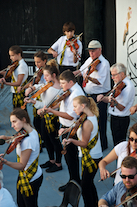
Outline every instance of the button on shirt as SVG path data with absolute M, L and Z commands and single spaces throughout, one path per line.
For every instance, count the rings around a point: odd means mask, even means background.
M 124 184 L 123 185 L 123 181 L 120 182 L 116 185 L 108 192 L 104 195 L 103 195 L 101 199 L 103 199 L 107 201 L 109 207 L 110 206 L 111 206 L 115 204 L 117 205 L 121 203 L 121 198 L 126 191 L 126 188 Z M 118 206 L 120 207 L 124 206 L 122 205 Z
M 58 64 L 60 64 L 60 61 L 64 46 L 66 42 L 67 38 L 66 36 L 62 36 L 50 47 L 58 53 L 57 60 Z M 66 46 L 66 47 L 63 60 L 62 65 L 63 66 L 71 66 L 76 67 L 78 65 L 79 61 L 78 60 L 75 64 L 73 61 L 73 56 L 74 56 L 72 51 L 71 51 L 69 46 Z M 80 56 L 81 56 L 82 52 L 82 45 L 81 41 L 77 39 L 77 44 L 78 42 L 79 47 L 77 51 Z
M 78 83 L 75 83 L 70 89 L 71 94 L 65 99 L 66 100 L 61 101 L 60 108 L 60 112 L 65 112 L 69 115 L 74 118 L 73 120 L 69 120 L 61 117 L 59 117 L 59 120 L 61 124 L 67 127 L 70 127 L 78 117 L 74 111 L 73 108 L 73 99 L 78 96 L 80 95 L 84 95 L 85 97 L 85 95 L 82 89 L 79 85 Z
M 87 81 L 89 82 L 85 84 L 87 85 L 83 88 L 84 90 L 87 94 L 96 94 L 105 93 L 109 91 L 111 87 L 110 86 L 110 65 L 108 61 L 101 55 L 100 55 L 98 59 L 102 62 L 98 64 L 95 71 L 90 74 L 90 77 L 97 79 L 100 83 L 100 85 L 98 85 L 92 82 L 93 81 Z M 91 57 L 90 56 L 80 68 L 82 75 L 87 72 L 88 68 L 92 61 L 93 61 Z

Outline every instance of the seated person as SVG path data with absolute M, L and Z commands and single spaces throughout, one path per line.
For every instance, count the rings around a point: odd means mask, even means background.
M 127 156 L 127 158 L 126 156 L 122 162 L 121 167 L 121 175 L 122 181 L 120 182 L 116 185 L 108 192 L 104 195 L 102 197 L 99 201 L 98 203 L 98 207 L 106 207 L 111 206 L 115 204 L 115 205 L 119 205 L 121 203 L 121 199 L 124 194 L 125 194 L 125 198 L 131 194 L 133 194 L 135 189 L 134 189 L 137 185 L 137 159 L 133 158 L 135 157 Z M 137 201 L 133 199 L 133 200 L 128 201 L 127 204 L 128 206 L 128 202 L 132 202 L 134 204 L 131 206 L 137 206 Z M 133 193 L 131 192 L 134 191 Z M 122 206 L 121 204 L 120 206 Z

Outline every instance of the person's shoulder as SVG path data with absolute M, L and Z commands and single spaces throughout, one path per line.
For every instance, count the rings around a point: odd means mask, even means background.
M 100 60 L 102 65 L 106 65 L 110 67 L 110 64 L 108 60 L 101 54 L 98 59 Z

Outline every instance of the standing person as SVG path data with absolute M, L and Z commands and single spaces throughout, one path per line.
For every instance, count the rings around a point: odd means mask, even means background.
M 73 99 L 73 103 L 75 114 L 80 115 L 83 111 L 87 116 L 87 118 L 82 125 L 77 131 L 77 135 L 79 139 L 80 140 L 76 140 L 72 138 L 66 139 L 63 140 L 63 145 L 72 143 L 77 146 L 80 146 L 82 150 L 82 182 L 81 180 L 82 193 L 84 201 L 85 207 L 96 207 L 98 202 L 98 198 L 96 189 L 94 183 L 94 178 L 98 168 L 98 164 L 102 157 L 102 152 L 99 134 L 98 133 L 98 123 L 97 118 L 99 115 L 99 111 L 95 102 L 92 98 L 88 98 L 84 96 L 77 96 L 77 97 Z
M 96 66 L 96 70 L 94 71 L 90 74 L 91 80 L 89 81 L 88 82 L 85 87 L 83 87 L 84 90 L 87 95 L 87 97 L 92 97 L 97 103 L 97 95 L 99 94 L 103 94 L 105 95 L 110 89 L 110 65 L 108 61 L 103 57 L 102 52 L 102 47 L 99 41 L 95 40 L 93 40 L 89 42 L 88 47 L 89 54 L 90 56 L 80 68 L 81 69 L 73 73 L 75 74 L 75 75 L 79 73 L 80 71 L 83 76 L 83 78 L 86 78 L 86 75 L 90 69 L 90 64 L 97 59 L 101 60 L 100 61 L 100 63 Z M 106 131 L 107 125 L 107 103 L 100 102 L 98 106 L 99 110 L 99 126 L 100 136 L 101 140 L 102 150 L 105 150 L 108 146 Z
M 65 71 L 61 73 L 59 78 L 60 80 L 60 84 L 64 92 L 68 90 L 72 93 L 65 99 L 61 101 L 59 111 L 56 111 L 56 110 L 52 108 L 47 108 L 46 105 L 43 109 L 43 111 L 45 110 L 54 114 L 57 116 L 59 116 L 59 121 L 62 127 L 64 128 L 68 128 L 75 122 L 78 117 L 74 111 L 73 108 L 73 99 L 78 96 L 80 95 L 84 95 L 84 93 L 81 87 L 76 82 L 76 80 L 74 74 L 69 70 L 65 70 Z M 71 143 L 67 148 L 67 153 L 63 156 L 65 156 L 65 160 L 67 164 L 69 172 L 70 180 L 74 179 L 76 181 L 79 183 L 80 183 L 79 169 L 79 165 L 78 152 L 77 146 Z M 66 189 L 67 185 L 68 184 L 66 184 L 58 188 L 60 191 L 64 191 Z M 67 135 L 68 134 L 66 134 L 62 135 L 63 140 Z M 77 139 L 77 137 L 75 134 L 74 139 Z
M 7 85 L 11 86 L 11 91 L 13 94 L 13 106 L 14 108 L 23 106 L 24 101 L 23 103 L 24 97 L 24 90 L 22 91 L 17 91 L 17 87 L 20 86 L 25 85 L 27 81 L 28 75 L 28 67 L 26 63 L 22 57 L 23 55 L 22 50 L 18 45 L 14 45 L 9 48 L 9 54 L 10 58 L 13 62 L 18 61 L 19 61 L 19 64 L 17 68 L 13 71 L 12 76 L 11 75 L 12 81 L 10 82 L 6 82 L 6 81 L 3 77 L 0 81 Z
M 38 164 L 39 153 L 40 149 L 39 142 L 39 138 L 36 130 L 31 127 L 30 120 L 28 113 L 20 108 L 16 108 L 11 112 L 10 117 L 11 125 L 18 133 L 22 128 L 26 130 L 28 134 L 25 138 L 21 140 L 21 142 L 17 144 L 16 150 L 17 156 L 17 162 L 12 162 L 7 160 L 3 158 L 3 154 L 0 155 L 0 159 L 2 163 L 10 167 L 19 171 L 19 173 L 17 183 L 17 203 L 19 207 L 38 207 L 37 202 L 39 188 L 40 188 L 43 178 L 42 170 Z M 11 139 L 9 137 L 2 135 L 0 138 L 6 140 Z
M 36 70 L 41 70 L 37 73 L 37 77 L 35 78 L 29 83 L 25 86 L 25 88 L 29 88 L 25 91 L 25 95 L 28 96 L 33 90 L 34 92 L 35 86 L 32 86 L 37 83 L 38 84 L 45 84 L 46 82 L 44 78 L 42 66 L 43 68 L 46 65 L 47 61 L 47 56 L 44 52 L 40 50 L 41 51 L 36 52 L 34 55 L 34 61 L 37 68 Z M 44 137 L 40 134 L 42 133 L 41 130 L 41 117 L 37 114 L 37 110 L 33 105 L 33 114 L 34 118 L 33 120 L 33 124 L 39 135 L 41 151 L 42 151 L 42 142 L 41 138 Z M 36 98 L 39 99 L 39 98 L 40 97 Z
M 99 201 L 98 203 L 98 207 L 106 207 L 118 205 L 121 203 L 122 197 L 125 193 L 125 199 L 131 195 L 134 193 L 132 192 L 136 192 L 136 190 L 134 191 L 132 190 L 136 189 L 137 183 L 137 159 L 136 159 L 133 157 L 127 156 L 127 158 L 126 156 L 122 162 L 121 167 L 121 173 L 120 175 L 122 179 L 123 180 L 116 185 L 108 192 L 104 195 L 102 197 Z M 132 199 L 132 201 L 131 199 L 129 204 L 129 202 L 125 202 L 126 206 L 137 206 L 137 202 L 136 199 Z M 122 206 L 124 205 L 119 205 Z
M 131 128 L 130 126 L 129 132 L 129 136 L 128 141 L 124 141 L 116 145 L 107 156 L 106 156 L 99 162 L 99 166 L 100 172 L 101 180 L 105 180 L 106 178 L 110 177 L 110 173 L 106 168 L 106 166 L 115 160 L 117 160 L 117 169 L 119 169 L 116 173 L 115 179 L 114 182 L 115 185 L 119 182 L 121 181 L 120 172 L 121 172 L 119 168 L 120 168 L 122 161 L 125 157 L 131 155 L 129 154 L 136 155 L 137 145 L 137 123 L 135 123 Z
M 10 193 L 7 189 L 3 187 L 3 174 L 1 170 L 0 173 L 0 206 L 3 207 L 10 207 L 8 206 L 12 207 L 16 207 L 15 202 L 14 202 L 12 197 Z
M 123 86 L 121 90 L 120 91 L 119 95 L 115 97 L 115 94 L 119 94 L 117 92 L 118 88 L 112 93 L 107 97 L 103 97 L 103 95 L 99 95 L 98 97 L 98 101 L 102 100 L 103 101 L 111 104 L 109 107 L 108 111 L 111 116 L 111 122 L 110 120 L 112 134 L 113 138 L 114 146 L 115 146 L 122 141 L 126 140 L 127 131 L 130 121 L 130 108 L 133 104 L 135 95 L 135 91 L 133 83 L 126 77 L 126 67 L 121 63 L 117 63 L 113 65 L 112 65 L 110 69 L 112 78 L 115 84 L 114 87 L 121 83 L 122 84 L 123 82 Z
M 82 52 L 82 44 L 80 40 L 78 39 L 76 40 L 78 48 L 76 51 L 73 39 L 76 39 L 75 34 L 75 25 L 71 22 L 66 22 L 63 26 L 63 32 L 64 36 L 62 36 L 48 49 L 48 53 L 50 53 L 54 56 L 53 57 L 57 58 L 57 62 L 59 65 L 59 69 L 61 74 L 64 70 L 71 69 L 69 70 L 74 71 L 76 70 L 76 66 L 78 66 Z M 71 42 L 72 39 L 72 43 L 68 44 L 72 47 L 67 46 L 67 43 Z
M 58 117 L 51 113 L 46 113 L 41 121 L 41 124 L 42 138 L 45 142 L 46 147 L 48 152 L 49 158 L 49 160 L 45 163 L 41 165 L 39 165 L 43 168 L 49 168 L 45 170 L 47 171 L 45 172 L 55 172 L 61 170 L 62 170 L 62 166 L 61 161 L 62 156 L 61 152 L 62 150 L 62 146 L 60 140 L 56 138 L 58 136 L 59 122 Z M 53 99 L 54 98 L 62 92 L 59 82 L 59 71 L 54 59 L 54 65 L 53 63 L 53 59 L 51 65 L 46 65 L 43 69 L 44 78 L 48 84 L 52 80 L 54 84 L 41 94 L 41 100 L 43 101 L 35 100 L 30 99 L 32 100 L 27 101 L 27 97 L 26 100 L 27 102 L 32 103 L 33 103 L 35 108 L 39 110 L 37 112 L 40 114 L 44 106 L 44 105 L 48 105 Z M 54 152 L 56 154 L 56 158 L 54 154 Z M 36 85 L 33 86 L 36 87 Z

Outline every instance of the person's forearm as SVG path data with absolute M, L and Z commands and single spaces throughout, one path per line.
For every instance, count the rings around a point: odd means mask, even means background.
M 73 117 L 72 117 L 65 112 L 55 111 L 57 110 L 50 109 L 50 112 L 57 116 L 64 118 L 64 119 L 73 120 Z
M 108 204 L 106 200 L 102 199 L 100 199 L 98 203 L 98 207 L 108 207 Z

